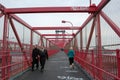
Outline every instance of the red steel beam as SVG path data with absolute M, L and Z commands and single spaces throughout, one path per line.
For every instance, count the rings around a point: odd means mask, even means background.
M 50 26 L 51 27 L 32 27 L 32 30 L 72 30 L 70 29 L 75 30 L 79 30 L 80 27 L 78 26 L 71 27 L 67 26 L 69 27 L 65 26 L 67 27 L 63 26 L 58 26 L 54 27 Z
M 3 15 L 2 12 L 1 14 L 0 12 L 0 19 Z
M 2 43 L 3 49 L 2 47 L 3 51 L 2 53 L 1 51 L 2 55 L 2 66 L 6 66 L 8 64 L 6 63 L 7 59 L 6 61 L 7 56 L 3 56 L 7 54 L 7 51 L 6 53 L 8 45 L 7 40 L 7 39 L 8 25 L 7 26 L 8 22 L 8 15 L 5 15 L 4 18 L 4 22 L 3 35 L 3 39 Z M 5 71 L 6 68 L 2 68 L 1 71 L 1 76 L 2 78 L 5 77 L 6 74 Z
M 93 17 L 97 15 L 102 9 L 110 0 L 100 0 L 102 1 L 98 4 L 97 9 L 97 11 L 93 14 L 90 15 L 82 25 L 79 30 L 75 35 L 77 35 L 87 24 L 91 21 Z
M 10 19 L 10 23 L 12 28 L 17 40 L 20 47 L 23 52 L 23 46 L 20 40 L 20 38 L 17 32 L 14 24 L 11 18 Z
M 17 16 L 12 14 L 10 16 L 17 21 L 28 28 L 31 29 L 32 27 L 27 23 Z
M 48 39 L 73 39 L 71 38 L 45 38 Z
M 10 15 L 13 19 L 17 21 L 29 29 L 32 30 L 32 29 L 31 25 L 30 25 L 23 20 L 17 16 L 13 14 L 10 14 Z M 42 35 L 37 31 L 33 31 L 39 35 Z
M 102 9 L 110 0 L 103 0 L 98 4 L 97 8 L 97 12 L 95 12 L 95 13 L 90 15 L 82 25 L 79 30 L 75 35 L 76 36 L 88 23 L 92 20 L 93 16 L 94 18 Z M 118 32 L 118 31 L 117 30 L 117 32 Z M 119 36 L 119 33 L 118 34 Z
M 48 39 L 51 41 L 57 41 L 54 39 Z M 58 41 L 64 41 L 62 39 L 58 39 Z M 69 40 L 64 40 L 66 41 L 70 40 L 68 39 Z
M 26 60 L 28 65 L 30 65 L 29 60 L 28 62 L 27 54 L 26 56 L 25 51 L 22 44 L 20 40 L 20 38 L 17 32 L 14 24 L 11 18 L 10 19 L 9 18 L 10 22 L 12 28 L 17 40 L 22 52 L 23 52 L 23 54 L 25 58 L 25 60 Z
M 108 16 L 102 11 L 101 10 L 101 15 L 104 19 L 110 26 L 115 32 L 120 38 L 120 29 Z
M 85 12 L 94 13 L 96 10 L 97 12 L 97 10 L 96 6 L 92 5 L 94 6 L 86 7 L 37 7 L 31 8 L 33 7 L 29 8 L 7 8 L 6 7 L 5 12 L 10 14 L 21 13 L 56 13 L 60 12 L 58 13 L 63 12 Z
M 1 10 L 3 14 L 4 12 L 5 8 L 1 3 L 0 6 L 0 12 Z
M 74 36 L 71 34 L 40 34 L 43 36 Z
M 97 12 L 100 12 L 103 8 L 110 0 L 100 0 L 102 1 L 98 4 L 97 8 Z
M 88 40 L 86 47 L 86 51 L 89 50 L 90 43 L 93 35 L 95 24 L 96 18 L 95 16 L 91 27 L 91 28 Z

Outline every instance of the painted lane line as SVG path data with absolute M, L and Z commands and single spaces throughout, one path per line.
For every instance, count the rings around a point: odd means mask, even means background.
M 65 80 L 83 80 L 83 78 L 78 78 L 71 76 L 57 76 L 58 79 Z
M 68 70 L 65 72 L 72 73 L 77 73 L 79 71 L 73 70 Z

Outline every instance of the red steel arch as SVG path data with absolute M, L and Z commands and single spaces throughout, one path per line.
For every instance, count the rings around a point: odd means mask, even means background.
M 43 46 L 51 49 L 51 45 L 54 48 L 58 49 L 61 48 L 67 48 L 68 50 L 68 47 L 73 46 L 76 48 L 76 54 L 77 56 L 75 58 L 77 62 L 91 74 L 95 79 L 104 80 L 105 80 L 103 75 L 111 77 L 111 78 L 116 80 L 120 80 L 120 64 L 116 63 L 118 64 L 118 68 L 117 75 L 107 72 L 103 69 L 103 57 L 107 57 L 102 55 L 102 48 L 101 37 L 100 16 L 102 16 L 104 20 L 108 23 L 115 33 L 120 37 L 120 28 L 105 14 L 102 10 L 110 0 L 101 0 L 101 2 L 97 5 L 91 4 L 91 0 L 90 1 L 90 6 L 86 7 L 79 7 L 81 6 L 75 7 L 44 7 L 18 8 L 7 8 L 0 4 L 0 18 L 4 16 L 4 20 L 3 40 L 0 40 L 0 42 L 2 45 L 2 49 L 0 53 L 2 57 L 1 56 L 2 62 L 1 75 L 2 75 L 0 79 L 5 80 L 9 79 L 11 75 L 10 74 L 10 67 L 12 67 L 11 63 L 9 62 L 11 57 L 10 52 L 11 51 L 7 48 L 10 47 L 7 45 L 12 44 L 20 47 L 20 52 L 23 53 L 24 71 L 29 66 L 31 65 L 30 60 L 31 54 L 27 54 L 28 52 L 31 53 L 32 48 L 34 44 L 32 43 L 34 42 L 33 37 L 34 39 L 33 34 L 35 33 L 39 35 L 40 37 L 38 44 L 39 46 Z M 91 14 L 89 16 L 84 23 L 80 26 L 73 26 L 72 30 L 78 30 L 76 33 L 72 34 L 42 34 L 36 30 L 71 30 L 71 27 L 67 26 L 62 27 L 60 26 L 52 26 L 46 27 L 48 26 L 38 27 L 33 27 L 27 23 L 17 16 L 15 14 L 37 13 L 38 13 L 77 13 L 87 13 Z M 15 20 L 20 23 L 26 27 L 30 30 L 30 44 L 23 44 L 17 31 L 13 20 Z M 83 49 L 83 40 L 82 31 L 85 27 L 91 20 L 92 22 L 90 33 L 88 39 L 86 43 L 85 49 Z M 8 34 L 8 21 L 13 31 L 16 39 L 17 39 L 17 43 L 15 42 L 11 42 L 7 40 Z M 90 44 L 92 39 L 94 28 L 96 29 L 96 35 L 95 33 L 96 39 L 96 52 L 93 51 L 89 52 L 90 48 Z M 117 59 L 118 63 L 120 60 L 119 58 L 120 50 L 114 50 L 111 52 L 116 52 L 117 56 L 117 58 L 112 56 L 112 58 Z M 80 32 L 80 49 L 77 50 L 78 46 L 78 42 L 76 38 Z M 87 63 L 86 59 L 89 55 L 92 58 L 88 58 L 91 63 Z M 94 73 L 98 71 L 98 75 Z M 52 52 L 48 55 L 52 55 L 53 50 Z M 16 47 L 14 47 L 14 50 L 16 50 Z M 20 62 L 15 63 L 18 64 L 20 64 Z M 96 58 L 96 64 L 95 62 L 94 58 L 95 60 Z M 60 36 L 57 38 L 56 37 L 56 36 Z M 47 37 L 45 36 L 49 36 L 49 38 Z M 68 38 L 64 37 L 67 36 Z M 90 68 L 87 67 L 90 66 Z M 112 50 L 107 50 L 110 51 Z M 98 54 L 93 54 L 96 53 Z M 108 79 L 110 78 L 105 78 Z M 57 39 L 57 43 L 56 42 Z M 98 60 L 98 64 L 97 62 Z

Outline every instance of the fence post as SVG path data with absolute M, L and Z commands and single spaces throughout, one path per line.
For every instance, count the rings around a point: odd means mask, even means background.
M 8 50 L 7 59 L 9 60 L 7 61 L 8 63 L 7 71 L 8 79 L 10 78 L 11 68 L 11 61 L 10 50 Z
M 117 56 L 117 60 L 118 70 L 118 76 L 120 79 L 120 50 L 118 48 L 116 51 Z
M 92 65 L 95 65 L 94 53 L 93 49 L 91 52 L 92 52 Z M 95 69 L 96 68 L 92 67 L 93 75 L 95 79 Z

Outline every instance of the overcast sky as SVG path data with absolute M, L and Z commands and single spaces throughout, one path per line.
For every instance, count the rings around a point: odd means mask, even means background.
M 82 23 L 83 25 L 83 23 L 90 14 L 86 13 L 37 13 L 35 14 L 17 14 L 21 19 L 22 17 L 22 19 L 33 27 L 36 26 L 72 26 L 71 24 L 67 23 L 64 24 L 60 22 L 63 20 L 70 21 L 73 25 L 74 26 L 80 26 Z M 0 0 L 3 5 L 8 8 L 17 8 L 32 7 L 44 7 L 53 6 L 51 7 L 60 6 L 89 6 L 89 0 Z M 102 0 L 92 0 L 92 3 L 95 3 L 96 5 Z M 46 31 L 42 31 L 41 33 L 46 33 Z M 66 31 L 69 32 L 71 33 L 73 31 L 68 30 L 70 31 Z
M 43 13 L 45 14 L 20 14 L 19 16 L 27 22 L 32 26 L 49 26 L 53 25 L 51 26 L 64 25 L 62 26 L 66 25 L 64 24 L 65 25 L 61 24 L 61 20 L 65 20 L 70 21 L 74 24 L 72 25 L 80 25 L 82 22 L 83 24 L 83 22 L 89 14 L 80 14 L 70 13 L 62 14 L 64 13 L 60 14 L 60 13 L 55 14 L 54 12 L 54 14 L 50 13 L 52 14 L 45 13 L 47 14 Z M 3 5 L 8 8 L 14 8 L 29 7 L 42 7 L 40 6 L 44 7 L 49 6 L 55 7 L 53 6 L 89 6 L 89 0 L 0 0 Z M 95 4 L 99 3 L 100 0 L 92 0 L 92 3 L 97 3 Z M 69 27 L 69 24 L 65 24 L 68 25 Z
M 72 22 L 73 26 L 81 26 L 86 19 L 90 14 L 86 13 L 43 13 L 45 14 L 41 13 L 37 13 L 35 14 L 17 14 L 21 19 L 22 17 L 22 19 L 33 27 L 36 26 L 43 26 L 41 27 L 48 26 L 71 26 L 71 24 L 67 23 L 64 24 L 60 22 L 63 20 L 64 20 Z M 60 6 L 89 6 L 89 0 L 0 0 L 0 3 L 4 5 L 5 7 L 10 8 L 16 8 L 33 7 L 46 7 L 53 6 L 51 7 Z M 107 6 L 106 10 L 104 10 L 111 19 L 112 17 L 112 19 L 115 23 L 120 24 L 120 21 L 117 21 L 120 19 L 118 19 L 120 15 L 119 13 L 120 11 L 119 11 L 120 7 L 118 3 L 120 3 L 120 0 L 111 0 L 110 2 Z M 97 5 L 101 0 L 90 0 Z M 41 33 L 48 33 L 48 31 L 44 31 Z M 55 31 L 51 31 L 53 32 L 49 32 L 51 33 L 55 33 Z M 117 38 L 119 44 L 119 37 L 118 39 Z M 71 32 L 68 31 L 70 34 L 72 31 Z M 111 6 L 109 6 L 110 3 Z M 116 12 L 117 10 L 118 12 Z M 112 14 L 109 14 L 110 13 Z M 113 15 L 114 14 L 116 15 Z
M 89 2 L 90 0 L 0 0 L 1 3 L 5 5 L 5 6 L 10 8 L 23 7 L 31 7 L 46 6 L 89 6 Z M 91 0 L 92 2 L 93 3 L 97 4 L 102 0 Z

